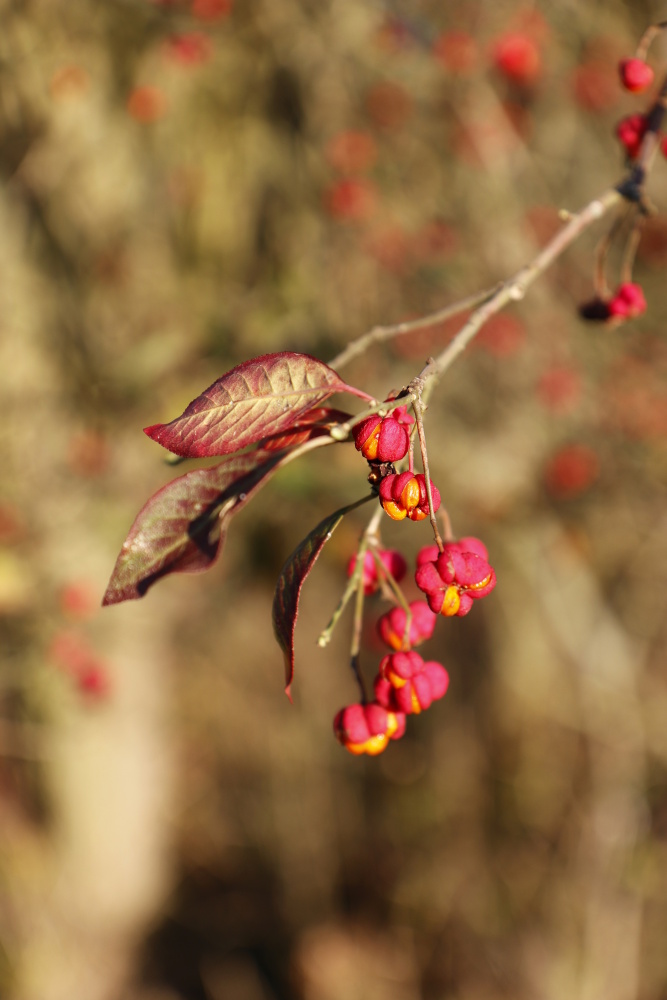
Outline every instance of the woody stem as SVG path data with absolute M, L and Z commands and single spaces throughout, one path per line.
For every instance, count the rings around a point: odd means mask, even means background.
M 344 591 L 338 603 L 328 624 L 318 638 L 317 643 L 320 648 L 324 648 L 329 644 L 334 630 L 352 596 L 357 592 L 359 581 L 363 579 L 363 570 L 365 554 L 373 538 L 376 534 L 382 512 L 382 508 L 378 506 L 370 520 L 361 538 L 357 552 L 355 566 Z
M 415 415 L 424 472 L 426 493 L 428 502 L 430 522 L 434 533 L 434 538 L 440 552 L 442 552 L 444 547 L 438 527 L 434 509 L 428 457 L 423 420 L 423 406 L 421 400 L 421 394 L 423 390 L 423 385 L 419 379 L 414 379 L 410 386 L 411 390 L 413 408 Z
M 354 620 L 350 659 L 351 667 L 359 688 L 362 704 L 366 704 L 368 700 L 365 684 L 361 671 L 360 662 L 361 632 L 362 634 L 364 599 L 365 599 L 363 573 L 358 578 L 354 614 Z

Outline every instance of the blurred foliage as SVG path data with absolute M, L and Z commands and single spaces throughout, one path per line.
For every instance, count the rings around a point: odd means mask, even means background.
M 171 418 L 222 372 L 252 355 L 286 348 L 330 359 L 348 340 L 374 325 L 417 316 L 495 283 L 525 263 L 558 227 L 558 209 L 576 209 L 619 179 L 624 165 L 612 131 L 618 118 L 642 107 L 617 85 L 616 64 L 663 9 L 651 2 L 566 3 L 286 0 L 0 0 L 0 384 L 4 417 L 0 503 L 0 839 L 0 995 L 16 1000 L 283 1000 L 603 997 L 607 1000 L 667 997 L 667 689 L 665 684 L 667 431 L 666 215 L 647 223 L 635 271 L 650 304 L 645 318 L 614 329 L 582 322 L 576 308 L 591 295 L 595 234 L 588 233 L 513 310 L 495 320 L 445 378 L 426 416 L 432 469 L 458 534 L 484 537 L 499 575 L 496 593 L 466 619 L 441 623 L 426 650 L 450 669 L 451 691 L 378 760 L 353 759 L 330 736 L 334 712 L 355 697 L 344 625 L 326 653 L 313 646 L 338 598 L 364 513 L 342 524 L 306 585 L 298 630 L 294 708 L 282 696 L 282 662 L 270 632 L 270 594 L 280 565 L 308 528 L 364 491 L 364 464 L 348 445 L 286 468 L 236 521 L 221 565 L 205 576 L 165 580 L 140 603 L 97 610 L 118 549 L 137 509 L 172 474 L 140 427 Z M 404 384 L 455 330 L 451 325 L 376 349 L 343 374 L 371 393 Z M 523 80 L 498 71 L 498 44 L 509 32 L 529 39 L 538 61 Z M 385 542 L 415 550 L 429 539 L 427 526 L 388 526 Z M 667 208 L 667 168 L 659 162 L 650 183 L 656 205 Z M 370 620 L 364 663 L 371 677 L 379 651 Z

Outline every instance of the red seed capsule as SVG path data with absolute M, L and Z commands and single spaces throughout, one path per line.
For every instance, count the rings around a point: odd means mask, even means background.
M 622 85 L 627 90 L 633 93 L 641 93 L 648 89 L 652 84 L 654 77 L 654 73 L 651 67 L 647 63 L 640 59 L 636 58 L 631 58 L 619 62 L 619 73 Z
M 405 717 L 402 713 L 389 711 L 376 702 L 365 705 L 354 704 L 339 711 L 334 719 L 334 733 L 339 742 L 350 752 L 356 755 L 365 754 L 373 756 L 383 752 L 390 739 L 399 739 L 405 731 Z
M 388 416 L 381 419 L 376 416 L 372 416 L 363 421 L 355 430 L 355 446 L 368 461 L 397 462 L 406 456 L 409 446 L 409 428 L 414 422 L 414 418 L 407 413 L 407 407 L 398 407 Z
M 428 605 L 431 611 L 446 617 L 466 615 L 471 609 L 474 601 L 487 595 L 494 589 L 496 581 L 495 572 L 488 562 L 488 555 L 485 547 L 478 539 L 470 537 L 455 543 L 446 543 L 443 550 L 434 560 L 425 560 L 418 563 L 415 578 L 418 587 L 426 594 Z

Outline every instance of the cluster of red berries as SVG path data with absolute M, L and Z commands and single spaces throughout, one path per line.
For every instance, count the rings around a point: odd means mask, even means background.
M 497 580 L 485 547 L 477 538 L 464 538 L 457 542 L 423 547 L 417 555 L 415 581 L 428 599 L 395 606 L 379 618 L 376 628 L 381 639 L 393 651 L 382 658 L 374 684 L 374 701 L 352 704 L 339 711 L 334 720 L 334 731 L 339 742 L 354 754 L 376 755 L 382 752 L 391 740 L 399 739 L 405 731 L 406 715 L 420 713 L 445 694 L 449 683 L 447 671 L 440 663 L 424 660 L 414 648 L 432 637 L 438 614 L 448 617 L 467 615 L 474 601 L 492 592 Z M 408 471 L 395 473 L 393 463 L 405 458 L 410 448 L 410 436 L 414 418 L 408 414 L 406 406 L 398 406 L 387 417 L 369 416 L 355 428 L 355 446 L 374 468 L 370 482 L 379 482 L 378 491 L 382 508 L 394 520 L 422 520 L 430 515 L 425 475 Z M 374 548 L 365 552 L 361 568 L 361 584 L 366 595 L 374 593 L 389 581 L 393 591 L 408 569 L 399 551 Z M 440 493 L 431 481 L 430 491 L 434 511 L 440 506 Z M 348 563 L 349 577 L 357 570 L 358 558 L 354 556 Z
M 625 282 L 620 285 L 610 299 L 596 298 L 580 307 L 580 314 L 585 319 L 605 322 L 610 325 L 614 325 L 625 320 L 635 318 L 642 314 L 646 311 L 647 305 L 642 287 L 636 283 Z
M 648 128 L 648 118 L 646 114 L 634 113 L 622 119 L 616 127 L 616 135 L 624 148 L 629 161 L 635 160 L 639 154 L 643 140 Z M 643 93 L 650 87 L 654 79 L 654 71 L 644 60 L 635 57 L 621 61 L 619 65 L 619 73 L 623 87 L 631 93 Z M 667 156 L 667 138 L 662 138 L 661 147 L 663 154 Z
M 374 684 L 375 700 L 367 704 L 356 703 L 340 710 L 334 718 L 334 731 L 337 739 L 350 752 L 356 755 L 365 754 L 373 756 L 382 752 L 391 740 L 399 739 L 405 732 L 407 715 L 420 713 L 446 694 L 449 682 L 448 673 L 442 665 L 434 661 L 425 662 L 417 652 L 412 650 L 405 652 L 396 652 L 383 657 Z
M 399 406 L 389 416 L 382 418 L 374 415 L 361 422 L 355 430 L 355 446 L 370 463 L 387 464 L 391 465 L 405 457 L 409 449 L 411 428 L 415 419 L 408 414 L 406 406 Z M 424 520 L 429 514 L 428 500 L 425 476 L 411 471 L 400 473 L 389 471 L 381 480 L 378 491 L 381 505 L 386 513 L 394 520 L 410 519 L 414 521 Z M 431 481 L 431 494 L 434 510 L 438 509 L 441 501 L 439 492 Z
M 377 755 L 386 748 L 390 740 L 399 739 L 405 732 L 406 716 L 420 713 L 446 694 L 449 682 L 447 671 L 440 663 L 425 660 L 414 649 L 432 636 L 438 614 L 448 617 L 468 614 L 474 600 L 486 596 L 495 587 L 495 572 L 489 564 L 486 547 L 475 537 L 445 544 L 442 554 L 434 544 L 422 548 L 417 556 L 416 583 L 427 594 L 427 601 L 419 600 L 409 603 L 408 610 L 398 605 L 381 616 L 377 625 L 378 635 L 393 650 L 381 659 L 374 683 L 374 701 L 367 703 L 356 703 L 340 710 L 334 720 L 334 732 L 340 743 L 353 754 Z M 377 588 L 378 565 L 386 567 L 398 564 L 402 575 L 405 571 L 405 561 L 394 550 L 380 550 L 371 557 L 372 564 L 365 559 L 363 566 L 364 591 L 368 593 Z M 352 559 L 348 567 L 349 574 L 354 571 L 357 559 Z
M 648 121 L 645 115 L 637 112 L 622 119 L 616 127 L 616 135 L 624 148 L 625 148 L 628 159 L 633 160 L 637 158 L 648 126 Z
M 611 325 L 639 316 L 646 310 L 646 302 L 641 285 L 631 282 L 622 282 L 611 298 L 598 297 L 584 304 L 579 310 L 583 318 L 605 322 Z M 616 127 L 616 135 L 624 148 L 629 161 L 635 161 L 640 154 L 644 140 L 649 127 L 649 116 L 639 113 L 634 113 L 622 119 Z M 622 86 L 631 93 L 644 93 L 654 81 L 654 71 L 642 58 L 634 57 L 620 61 L 619 73 Z M 663 139 L 662 148 L 667 156 L 667 140 Z
M 619 319 L 634 318 L 645 312 L 647 306 L 643 291 L 640 285 L 635 283 L 622 283 L 608 304 L 610 316 Z
M 399 739 L 405 732 L 407 715 L 420 713 L 446 694 L 449 682 L 448 673 L 442 665 L 434 661 L 425 662 L 418 652 L 410 649 L 405 651 L 397 651 L 382 657 L 374 684 L 374 701 L 364 704 L 358 703 L 345 707 L 338 712 L 334 720 L 334 732 L 339 742 L 350 752 L 356 755 L 364 754 L 377 755 L 383 751 L 391 740 Z

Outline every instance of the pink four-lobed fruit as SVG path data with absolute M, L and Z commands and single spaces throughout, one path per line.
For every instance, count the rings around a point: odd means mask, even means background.
M 398 652 L 383 657 L 374 686 L 376 700 L 389 711 L 401 711 L 406 714 L 417 714 L 429 707 L 433 701 L 443 697 L 448 687 L 449 679 L 447 672 L 442 665 L 434 661 L 424 662 L 421 656 L 414 651 Z
M 401 460 L 407 453 L 409 446 L 409 430 L 415 419 L 407 411 L 406 405 L 397 408 L 388 416 L 382 419 L 374 415 L 363 421 L 355 430 L 355 446 L 367 460 L 392 463 Z
M 396 550 L 377 549 L 377 555 L 380 561 L 396 582 L 400 582 L 407 571 L 407 564 L 401 553 Z M 376 560 L 372 552 L 369 550 L 365 552 L 362 573 L 364 593 L 368 596 L 378 591 L 381 581 Z M 348 577 L 353 575 L 356 565 L 356 556 L 352 556 L 348 562 L 347 573 Z
M 334 733 L 339 742 L 350 752 L 355 755 L 366 754 L 373 756 L 383 752 L 391 739 L 399 739 L 405 731 L 405 715 L 400 712 L 389 711 L 377 702 L 366 704 L 354 704 L 341 709 L 334 718 Z
M 429 514 L 428 500 L 424 475 L 407 472 L 396 474 L 391 474 L 385 477 L 380 484 L 379 493 L 381 505 L 390 518 L 394 520 L 402 520 L 406 518 L 416 521 L 425 519 Z M 434 511 L 439 508 L 441 500 L 439 492 L 431 480 L 431 492 Z
M 404 608 L 396 606 L 379 618 L 377 625 L 377 630 L 380 637 L 390 648 L 397 651 L 409 649 L 431 638 L 435 627 L 436 615 L 430 609 L 426 602 L 419 600 L 410 602 L 409 607 L 411 617 L 409 628 L 406 635 L 407 620 L 408 616 Z
M 456 542 L 446 543 L 442 552 L 433 560 L 425 560 L 418 565 L 415 578 L 418 587 L 426 594 L 429 608 L 433 612 L 447 617 L 468 615 L 474 601 L 488 595 L 494 589 L 496 581 L 495 572 L 488 562 L 487 549 L 479 539 L 469 537 Z

